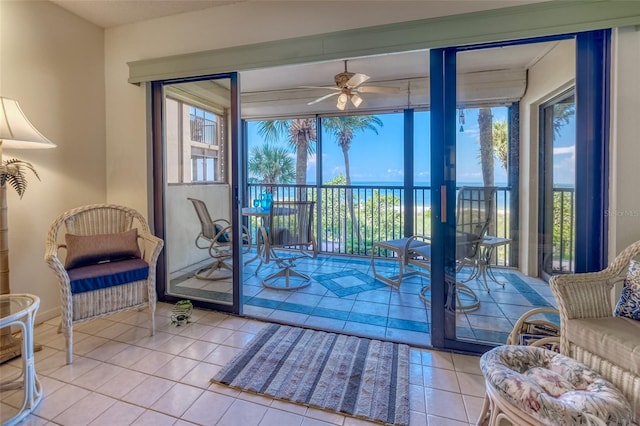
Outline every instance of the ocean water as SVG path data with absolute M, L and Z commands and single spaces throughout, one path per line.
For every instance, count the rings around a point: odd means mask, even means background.
M 354 200 L 356 202 L 365 202 L 373 197 L 374 192 L 377 190 L 380 196 L 394 197 L 400 200 L 400 204 L 404 203 L 405 193 L 401 182 L 379 182 L 368 181 L 366 182 L 354 182 L 352 185 Z M 414 205 L 426 209 L 430 209 L 431 205 L 431 193 L 429 183 L 423 182 L 417 184 L 414 193 Z M 496 183 L 499 189 L 497 195 L 497 208 L 500 210 L 508 210 L 509 206 L 509 197 L 510 191 L 505 183 Z M 282 200 L 297 198 L 295 189 L 291 187 L 285 186 L 276 188 L 273 199 Z M 332 186 L 325 189 L 327 198 L 333 198 L 338 199 L 340 191 L 344 191 L 344 188 L 340 186 Z M 459 182 L 457 187 L 466 186 L 482 186 L 482 183 L 476 182 Z M 251 194 L 256 194 L 259 190 L 259 186 L 252 188 Z
M 354 188 L 354 198 L 356 196 L 362 200 L 370 199 L 374 191 L 378 190 L 381 196 L 393 196 L 399 198 L 403 202 L 405 193 L 401 182 L 394 183 L 390 182 L 376 182 L 369 181 L 365 182 L 354 182 L 353 184 L 357 189 Z M 431 190 L 429 182 L 416 182 L 414 190 L 414 205 L 421 206 L 427 208 L 431 208 Z M 494 185 L 499 188 L 497 192 L 497 205 L 498 209 L 509 209 L 509 189 L 506 183 L 497 183 Z M 457 187 L 468 186 L 483 186 L 482 182 L 457 182 Z

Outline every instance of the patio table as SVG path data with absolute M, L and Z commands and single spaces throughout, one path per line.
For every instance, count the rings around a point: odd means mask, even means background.
M 400 287 L 403 277 L 421 274 L 416 270 L 409 271 L 404 269 L 406 268 L 405 259 L 409 249 L 415 248 L 427 245 L 424 241 L 407 238 L 400 239 L 374 242 L 372 246 L 371 255 L 371 261 L 372 271 L 375 278 L 393 287 Z M 387 250 L 394 253 L 394 257 L 390 258 L 384 258 L 385 260 L 398 261 L 399 269 L 398 275 L 392 276 L 387 276 L 377 273 L 375 260 L 381 258 L 379 255 L 381 250 Z M 378 255 L 376 257 L 376 248 Z
M 270 211 L 266 209 L 251 207 L 242 208 L 242 215 L 245 216 L 250 217 L 252 216 L 261 218 L 262 226 L 268 218 L 270 213 Z M 253 258 L 248 259 L 244 262 L 244 266 L 260 258 L 261 251 L 261 247 L 259 235 L 256 235 L 256 254 Z
M 267 226 L 269 218 L 271 213 L 271 209 L 265 209 L 258 207 L 246 207 L 241 209 L 242 215 L 244 216 L 251 217 L 251 216 L 260 218 L 262 226 Z M 261 248 L 260 237 L 258 234 L 256 237 L 256 255 L 249 259 L 244 262 L 244 266 L 260 258 L 261 252 Z M 275 213 L 279 215 L 288 215 L 294 213 L 293 209 L 285 208 L 278 208 Z

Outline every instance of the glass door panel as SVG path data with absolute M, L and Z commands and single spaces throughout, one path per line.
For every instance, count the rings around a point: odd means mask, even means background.
M 575 126 L 575 102 L 574 91 L 571 90 L 540 106 L 540 137 L 541 158 L 540 177 L 544 188 L 548 188 L 541 196 L 540 214 L 543 239 L 540 256 L 541 272 L 547 280 L 553 273 L 571 273 L 575 271 L 575 177 L 576 173 L 575 160 L 576 147 Z
M 447 92 L 443 96 L 445 108 L 444 117 L 445 162 L 450 163 L 444 172 L 443 216 L 446 220 L 444 236 L 444 334 L 445 346 L 462 349 L 476 349 L 504 343 L 520 316 L 533 308 L 553 306 L 554 300 L 547 283 L 537 277 L 538 232 L 537 200 L 528 192 L 541 187 L 536 166 L 539 157 L 537 143 L 532 137 L 538 127 L 536 118 L 531 118 L 530 109 L 536 110 L 541 98 L 553 96 L 575 78 L 574 41 L 568 39 L 473 49 L 467 48 L 456 50 L 454 59 L 445 62 L 444 71 L 446 90 L 455 86 L 455 102 L 447 100 Z M 451 82 L 447 75 L 455 75 L 455 83 Z M 508 64 L 497 69 L 493 63 Z M 557 321 L 557 316 L 544 319 Z
M 234 75 L 165 84 L 163 100 L 163 120 L 164 146 L 163 153 L 165 177 L 163 185 L 166 283 L 166 296 L 171 299 L 189 299 L 200 305 L 235 312 L 239 311 L 239 287 L 241 255 L 245 248 L 242 244 L 238 244 L 239 226 L 237 201 L 234 196 L 237 192 L 239 174 L 237 169 L 238 126 L 237 103 L 234 98 L 236 92 Z

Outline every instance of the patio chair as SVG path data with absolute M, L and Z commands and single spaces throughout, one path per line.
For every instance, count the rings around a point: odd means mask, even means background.
M 481 245 L 493 217 L 493 210 L 497 189 L 496 187 L 465 187 L 460 188 L 457 196 L 456 215 L 456 275 L 465 267 L 477 268 Z M 431 245 L 429 236 L 414 236 L 408 239 L 405 263 L 413 268 L 426 278 L 431 278 Z M 477 295 L 465 282 L 456 278 L 454 294 L 456 310 L 461 311 L 472 311 L 479 307 L 480 301 Z M 420 296 L 426 303 L 430 303 L 430 297 L 425 294 L 431 290 L 431 283 L 421 289 Z M 416 240 L 425 244 L 415 244 Z M 449 300 L 447 304 L 452 305 L 453 301 Z
M 313 230 L 313 214 L 315 201 L 273 201 L 268 221 L 260 230 L 262 242 L 261 263 L 256 270 L 256 275 L 263 264 L 267 264 L 273 260 L 279 269 L 262 280 L 262 284 L 266 287 L 281 290 L 292 290 L 307 286 L 310 282 L 310 277 L 293 269 L 296 261 L 302 258 L 309 258 L 314 257 L 316 246 Z
M 45 260 L 56 275 L 59 287 L 61 304 L 61 323 L 59 329 L 64 334 L 67 353 L 67 365 L 72 363 L 74 325 L 121 312 L 149 307 L 150 335 L 154 335 L 155 327 L 154 317 L 156 302 L 156 264 L 164 242 L 150 233 L 146 220 L 140 213 L 127 207 L 110 204 L 96 204 L 76 208 L 61 214 L 51 225 L 47 236 Z
M 200 249 L 207 249 L 209 256 L 213 259 L 212 263 L 196 271 L 195 277 L 204 280 L 218 280 L 228 278 L 232 275 L 232 242 L 231 223 L 225 219 L 220 219 L 212 220 L 207 207 L 203 200 L 192 198 L 187 199 L 192 202 L 201 225 L 201 229 L 195 240 L 195 245 Z M 248 230 L 244 225 L 242 228 L 243 252 L 245 254 L 251 249 L 250 235 Z

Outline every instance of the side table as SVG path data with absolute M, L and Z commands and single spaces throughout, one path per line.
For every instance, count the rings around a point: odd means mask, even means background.
M 33 330 L 36 313 L 41 300 L 35 295 L 25 294 L 7 294 L 0 296 L 0 328 L 15 326 L 19 327 L 21 331 L 22 347 L 22 371 L 16 376 L 0 382 L 0 391 L 24 388 L 23 402 L 16 415 L 5 422 L 2 426 L 11 426 L 17 424 L 30 414 L 42 399 L 42 389 L 36 375 L 34 353 Z
M 511 243 L 511 239 L 493 236 L 485 236 L 480 244 L 480 252 L 476 262 L 476 268 L 468 279 L 466 279 L 462 282 L 467 282 L 475 279 L 482 278 L 482 282 L 487 292 L 491 292 L 487 281 L 487 275 L 490 280 L 500 285 L 504 288 L 505 283 L 498 281 L 492 270 L 491 259 L 496 248 L 506 245 Z

